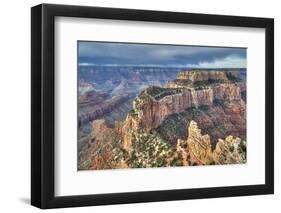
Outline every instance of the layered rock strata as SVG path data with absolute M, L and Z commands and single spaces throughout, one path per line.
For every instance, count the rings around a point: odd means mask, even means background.
M 177 79 L 166 83 L 165 87 L 150 87 L 141 92 L 134 100 L 132 109 L 127 115 L 124 122 L 116 122 L 113 128 L 109 128 L 103 120 L 97 120 L 92 123 L 93 128 L 90 141 L 79 154 L 79 161 L 80 169 L 138 168 L 176 166 L 184 166 L 230 164 L 246 163 L 246 86 L 245 81 L 240 80 L 238 72 L 211 71 L 191 71 L 178 73 Z
M 198 126 L 196 122 L 192 121 L 188 127 L 188 136 L 187 140 L 178 140 L 177 147 L 183 147 L 183 144 L 187 144 L 186 149 L 182 148 L 182 152 L 184 156 L 188 156 L 188 165 L 197 165 L 232 164 L 238 164 L 246 162 L 246 142 L 237 137 L 236 138 L 232 136 L 227 136 L 224 140 L 219 138 L 214 150 L 212 150 L 210 140 L 210 136 L 206 134 L 207 135 L 202 135 L 201 130 Z
M 134 100 L 132 113 L 133 117 L 136 121 L 138 127 L 151 129 L 159 127 L 162 122 L 169 115 L 175 113 L 179 113 L 191 107 L 212 106 L 216 100 L 225 101 L 242 101 L 241 92 L 241 88 L 245 86 L 238 79 L 239 73 L 231 72 L 231 79 L 227 79 L 230 74 L 225 74 L 225 72 L 219 71 L 214 72 L 210 71 L 204 71 L 200 72 L 182 72 L 178 74 L 178 78 L 174 81 L 169 82 L 166 86 L 166 88 L 152 87 L 145 90 Z M 195 86 L 191 84 L 184 85 L 178 84 L 177 80 L 191 81 L 198 84 L 203 83 L 199 86 Z M 215 80 L 224 80 L 225 83 L 211 83 Z

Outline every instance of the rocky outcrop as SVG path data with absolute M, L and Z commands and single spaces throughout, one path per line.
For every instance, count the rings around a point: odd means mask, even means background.
M 203 134 L 208 134 L 211 139 L 212 148 L 214 148 L 218 138 L 223 138 L 227 135 L 232 135 L 236 137 L 240 137 L 241 139 L 246 140 L 246 105 L 243 100 L 237 101 L 218 101 L 216 100 L 212 106 L 201 106 L 197 108 L 195 107 L 189 108 L 184 111 L 180 113 L 175 113 L 168 116 L 161 124 L 156 130 L 164 139 L 170 143 L 175 144 L 178 139 L 183 139 L 187 137 L 186 125 L 190 126 L 189 125 L 190 121 L 193 120 L 201 127 Z
M 237 137 L 235 138 L 232 136 L 228 136 L 223 140 L 219 139 L 215 149 L 213 153 L 213 157 L 216 164 L 229 164 L 246 163 L 246 142 Z
M 191 121 L 188 127 L 188 137 L 186 141 L 182 140 L 178 140 L 177 146 L 177 150 L 181 150 L 184 156 L 189 156 L 185 159 L 189 165 L 203 165 L 226 164 L 238 164 L 246 162 L 246 142 L 237 137 L 235 138 L 231 135 L 226 137 L 225 140 L 219 139 L 214 150 L 212 150 L 210 140 L 210 136 L 206 134 L 207 135 L 202 135 L 201 131 L 198 127 L 197 122 Z M 186 144 L 185 148 L 181 148 L 185 145 Z
M 124 149 L 128 151 L 128 153 L 131 153 L 132 149 L 132 143 L 134 136 L 133 131 L 137 129 L 138 127 L 138 125 L 136 121 L 132 116 L 128 115 L 125 122 L 124 123 L 121 127 L 120 130 L 121 130 L 121 134 L 123 137 L 123 145 Z
M 144 128 L 158 128 L 162 122 L 169 115 L 182 112 L 188 108 L 193 107 L 208 106 L 212 106 L 216 100 L 225 101 L 225 100 L 232 101 L 242 101 L 241 92 L 241 88 L 243 85 L 238 82 L 234 82 L 234 79 L 238 81 L 237 73 L 233 72 L 231 75 L 221 71 L 214 71 L 210 72 L 204 71 L 197 72 L 193 71 L 179 73 L 177 80 L 186 80 L 191 81 L 194 83 L 199 83 L 199 86 L 194 86 L 193 84 L 184 86 L 176 81 L 168 83 L 165 88 L 151 87 L 145 90 L 137 97 L 133 103 L 133 109 L 138 126 Z M 215 80 L 224 80 L 226 83 L 214 83 Z M 231 81 L 228 76 L 232 76 Z M 209 80 L 213 80 L 210 83 Z
M 246 163 L 246 142 L 242 140 L 238 137 L 228 136 L 224 139 L 218 139 L 215 148 L 212 148 L 210 136 L 207 134 L 203 134 L 199 126 L 195 121 L 191 120 L 187 126 L 186 130 L 188 135 L 186 139 L 178 139 L 177 143 L 175 146 L 165 142 L 159 135 L 150 132 L 144 129 L 133 130 L 135 129 L 128 130 L 127 136 L 131 134 L 132 140 L 128 143 L 122 143 L 128 147 L 124 147 L 128 152 L 127 159 L 122 161 L 124 164 L 124 161 L 129 168 L 164 167 L 162 166 L 191 166 L 204 165 L 237 164 Z M 118 164 L 121 165 L 121 160 Z
M 125 168 L 127 168 L 127 165 L 125 161 L 126 155 L 127 152 L 123 149 L 123 145 L 121 142 L 121 138 L 118 130 L 116 129 L 108 128 L 104 119 L 99 119 L 101 120 L 96 120 L 92 122 L 92 130 L 90 138 L 88 142 L 79 153 L 78 158 L 78 166 L 79 170 L 100 169 Z
M 129 126 L 119 125 L 114 129 L 107 128 L 103 119 L 93 122 L 92 142 L 89 143 L 86 148 L 81 151 L 79 155 L 79 169 L 105 169 L 128 168 L 141 168 L 156 167 L 179 166 L 215 165 L 236 164 L 246 163 L 246 142 L 241 140 L 239 137 L 227 136 L 224 140 L 219 138 L 214 149 L 211 147 L 210 137 L 208 134 L 203 135 L 201 129 L 195 121 L 191 120 L 186 129 L 188 137 L 185 139 L 178 139 L 176 146 L 163 141 L 160 135 L 150 132 L 145 129 L 134 129 L 134 123 L 126 123 L 131 125 Z M 131 137 L 127 142 L 125 137 Z M 123 134 L 123 140 L 119 137 Z M 122 134 L 118 134 L 121 130 Z
M 202 70 L 193 70 L 191 71 L 187 71 L 179 72 L 177 76 L 177 79 L 182 80 L 189 80 L 194 83 L 195 82 L 201 81 L 216 80 L 223 80 L 227 81 L 228 80 L 227 73 L 223 71 L 214 71 L 210 70 L 206 71 Z
M 240 87 L 234 84 L 218 84 L 220 85 L 215 85 L 212 87 L 213 91 L 213 100 L 228 100 L 230 101 L 235 100 L 241 100 L 241 92 Z
M 240 81 L 236 72 L 210 71 L 181 72 L 176 80 L 168 82 L 165 87 L 150 87 L 141 92 L 135 99 L 131 110 L 124 121 L 115 122 L 115 126 L 109 127 L 105 120 L 96 120 L 92 122 L 92 132 L 90 141 L 79 154 L 79 169 L 101 169 L 124 168 L 137 168 L 179 166 L 212 165 L 246 163 L 246 86 L 245 81 Z
M 197 107 L 203 105 L 212 106 L 214 98 L 213 89 L 207 88 L 202 90 L 188 89 L 182 89 L 180 93 L 165 96 L 159 100 L 157 100 L 151 96 L 149 101 L 145 100 L 145 101 L 137 99 L 134 103 L 134 108 L 137 115 L 137 121 L 140 127 L 145 128 L 157 128 L 166 117 L 171 114 L 183 112 L 186 109 L 192 107 Z M 138 104 L 135 103 L 138 102 Z
M 131 153 L 131 146 L 133 137 L 130 131 L 140 129 L 156 129 L 163 137 L 171 143 L 179 138 L 183 138 L 186 134 L 181 132 L 182 124 L 189 124 L 191 119 L 195 120 L 204 128 L 204 132 L 212 136 L 212 139 L 204 138 L 205 142 L 209 141 L 208 146 L 212 147 L 216 144 L 216 140 L 223 137 L 227 134 L 232 134 L 246 139 L 246 105 L 241 96 L 241 89 L 243 86 L 243 82 L 239 82 L 239 75 L 235 72 L 226 73 L 221 71 L 213 72 L 210 74 L 206 71 L 198 71 L 196 72 L 183 72 L 178 75 L 178 79 L 191 81 L 194 83 L 199 83 L 199 86 L 189 85 L 179 87 L 170 85 L 166 88 L 152 87 L 146 89 L 134 100 L 132 110 L 128 115 L 124 123 L 124 127 L 122 131 L 124 148 Z M 216 80 L 222 80 L 227 81 L 224 83 L 213 82 Z M 169 115 L 179 115 L 176 120 Z M 176 79 L 173 84 L 177 85 Z M 175 126 L 170 126 L 173 122 Z M 165 121 L 164 125 L 161 124 Z
M 211 146 L 210 137 L 209 135 L 202 135 L 201 133 L 201 129 L 199 129 L 196 122 L 192 121 L 191 121 L 189 126 L 188 129 L 188 137 L 187 142 L 188 146 L 188 150 L 190 154 L 190 161 L 193 166 L 195 164 L 198 165 L 212 164 L 213 159 L 213 155 Z

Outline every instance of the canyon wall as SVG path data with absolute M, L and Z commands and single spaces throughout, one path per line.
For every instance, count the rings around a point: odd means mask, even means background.
M 175 80 L 167 82 L 164 87 L 152 86 L 145 89 L 134 99 L 132 108 L 126 117 L 125 121 L 116 121 L 113 126 L 109 126 L 105 116 L 92 122 L 91 134 L 87 144 L 78 152 L 79 170 L 98 169 L 139 168 L 182 166 L 238 164 L 246 163 L 246 81 L 240 80 L 238 72 L 210 71 L 197 71 L 180 72 Z M 107 109 L 112 110 L 119 106 L 119 102 L 123 97 L 115 99 L 109 98 L 107 94 L 101 96 L 94 93 L 85 93 L 79 101 L 83 113 L 81 117 L 87 120 L 90 111 L 94 117 L 100 117 L 98 113 L 106 113 Z M 107 104 L 91 105 L 98 102 Z
M 125 103 L 129 101 L 130 99 L 127 95 L 122 95 L 111 97 L 106 96 L 105 98 L 101 95 L 99 96 L 97 95 L 87 99 L 86 98 L 87 102 L 86 103 L 79 100 L 79 126 L 80 126 L 88 122 L 92 121 L 96 119 L 99 119 L 103 117 L 107 114 L 108 114 L 118 107 Z M 80 99 L 84 98 L 80 95 Z
M 192 71 L 187 71 L 179 72 L 177 76 L 177 79 L 182 80 L 189 80 L 193 82 L 203 81 L 212 80 L 228 80 L 227 73 L 223 71 L 214 71 L 210 70 L 206 71 L 198 70 L 194 70 Z M 236 74 L 233 74 L 237 76 L 237 74 L 236 72 L 232 72 Z
M 242 101 L 241 92 L 241 88 L 245 89 L 244 83 L 237 82 L 233 82 L 233 77 L 231 82 L 223 71 L 209 72 L 206 71 L 198 74 L 198 72 L 182 72 L 178 74 L 178 78 L 174 82 L 170 81 L 166 86 L 166 90 L 162 90 L 158 93 L 150 92 L 154 89 L 149 88 L 149 91 L 143 91 L 143 95 L 136 98 L 133 105 L 136 121 L 139 125 L 139 127 L 146 128 L 157 128 L 168 115 L 175 113 L 179 113 L 191 107 L 212 106 L 215 100 L 226 101 Z M 178 79 L 185 80 L 190 80 L 194 83 L 200 83 L 204 80 L 204 85 L 200 84 L 200 86 L 194 87 L 194 85 L 180 86 L 177 82 Z M 208 81 L 211 80 L 211 82 L 216 79 L 217 80 L 224 80 L 225 83 L 209 83 Z M 234 72 L 230 75 L 235 77 L 236 78 L 238 74 Z M 174 94 L 170 91 L 176 91 Z

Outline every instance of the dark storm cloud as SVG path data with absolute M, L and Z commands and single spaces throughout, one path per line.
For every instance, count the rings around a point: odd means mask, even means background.
M 242 48 L 227 48 L 211 47 L 189 46 L 163 45 L 130 44 L 126 43 L 117 43 L 95 42 L 78 42 L 78 55 L 80 64 L 85 63 L 98 64 L 103 65 L 107 64 L 122 65 L 174 65 L 201 66 L 215 66 L 228 67 L 226 66 L 242 67 L 246 67 L 246 49 Z

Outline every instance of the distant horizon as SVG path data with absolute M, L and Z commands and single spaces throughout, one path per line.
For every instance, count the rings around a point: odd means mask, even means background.
M 246 69 L 247 65 L 246 61 L 247 52 L 246 48 L 230 47 L 191 46 L 186 45 L 156 44 L 145 44 L 129 43 L 107 42 L 83 41 L 78 41 L 78 66 L 96 66 L 127 67 L 131 66 L 148 67 L 172 67 L 187 68 L 216 69 L 220 68 L 222 69 L 227 68 Z
M 78 66 L 89 66 L 106 67 L 146 67 L 153 68 L 151 67 L 160 68 L 178 68 L 195 69 L 231 69 L 247 69 L 247 67 L 189 67 L 185 65 L 170 65 L 152 64 L 140 64 L 142 65 L 134 64 L 104 64 L 86 63 L 79 63 Z

